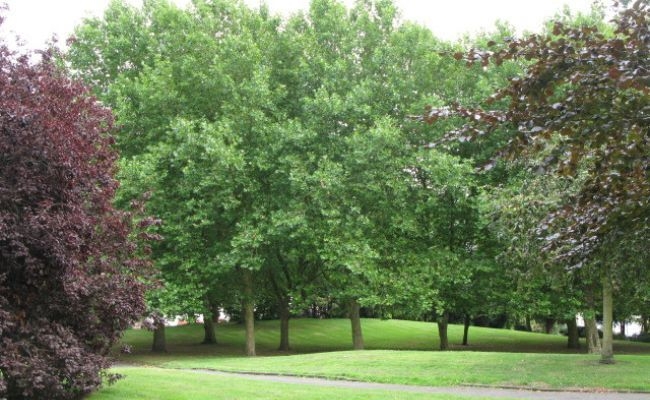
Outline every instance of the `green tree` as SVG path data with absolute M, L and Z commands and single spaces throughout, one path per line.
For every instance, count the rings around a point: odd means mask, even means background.
M 399 255 L 404 249 L 405 236 L 412 227 L 413 204 L 409 203 L 411 179 L 406 172 L 415 162 L 403 120 L 444 84 L 437 77 L 431 77 L 428 71 L 437 68 L 440 58 L 428 50 L 439 45 L 428 30 L 407 23 L 399 26 L 395 6 L 389 1 L 360 1 L 348 12 L 341 4 L 331 1 L 319 0 L 311 3 L 305 47 L 305 61 L 314 66 L 308 76 L 313 79 L 313 93 L 304 100 L 302 119 L 303 125 L 314 133 L 310 148 L 313 152 L 305 163 L 310 174 L 308 178 L 314 190 L 310 204 L 316 204 L 313 226 L 320 241 L 318 246 L 327 281 L 327 288 L 350 312 L 353 334 L 353 348 L 363 347 L 359 308 L 386 304 L 387 299 L 382 297 L 382 281 L 391 270 L 409 267 Z
M 586 271 L 566 270 L 564 264 L 557 264 L 547 258 L 543 242 L 539 240 L 531 240 L 540 220 L 558 207 L 567 193 L 575 192 L 578 185 L 570 179 L 549 177 L 534 172 L 539 166 L 536 161 L 529 160 L 524 170 L 520 166 L 510 167 L 519 171 L 508 180 L 506 185 L 492 189 L 485 198 L 487 215 L 490 221 L 487 227 L 490 235 L 498 242 L 498 260 L 506 269 L 506 273 L 514 282 L 516 289 L 511 295 L 510 308 L 518 323 L 525 319 L 527 329 L 531 328 L 529 320 L 534 319 L 545 325 L 546 332 L 550 333 L 556 322 L 566 322 L 575 328 L 571 330 L 570 347 L 578 348 L 577 326 L 575 326 L 575 315 L 580 312 L 587 314 L 586 292 L 591 293 L 590 282 Z
M 473 291 L 470 289 L 475 278 L 474 273 L 480 262 L 472 259 L 477 232 L 478 218 L 478 210 L 476 203 L 478 191 L 472 166 L 456 157 L 433 150 L 426 150 L 420 155 L 417 166 L 412 167 L 413 182 L 412 186 L 415 193 L 416 215 L 418 228 L 415 233 L 418 237 L 423 258 L 428 265 L 424 265 L 424 274 L 430 276 L 425 280 L 430 286 L 432 301 L 432 310 L 438 324 L 441 350 L 447 350 L 449 345 L 446 331 L 451 311 L 467 311 L 469 301 Z
M 363 347 L 359 309 L 386 303 L 379 290 L 387 273 L 410 267 L 400 256 L 415 228 L 412 179 L 407 169 L 419 163 L 407 137 L 406 116 L 419 110 L 428 97 L 451 93 L 443 73 L 431 76 L 443 59 L 429 50 L 442 45 L 425 29 L 408 23 L 400 25 L 392 1 L 358 1 L 351 10 L 333 0 L 313 0 L 308 13 L 295 15 L 282 24 L 264 8 L 252 11 L 238 2 L 197 0 L 185 11 L 163 1 L 146 2 L 142 10 L 114 2 L 102 20 L 87 21 L 78 31 L 67 58 L 74 69 L 95 85 L 103 101 L 115 108 L 121 131 L 117 142 L 123 153 L 123 192 L 127 199 L 144 190 L 152 190 L 151 209 L 165 221 L 160 231 L 166 238 L 153 252 L 166 280 L 196 290 L 199 295 L 212 298 L 234 286 L 246 312 L 247 353 L 254 354 L 253 310 L 257 297 L 274 297 L 281 320 L 281 350 L 289 347 L 288 325 L 292 310 L 323 293 L 351 310 L 354 348 Z M 120 46 L 132 37 L 142 38 L 136 51 L 120 53 Z M 454 204 L 461 191 L 449 193 L 448 204 Z M 450 206 L 458 221 L 463 209 Z M 453 252 L 463 246 L 454 240 Z M 445 68 L 457 68 L 445 60 Z M 466 74 L 462 85 L 472 81 Z M 429 225 L 445 222 L 436 218 Z
M 448 113 L 469 117 L 474 121 L 462 130 L 468 137 L 475 138 L 505 125 L 515 131 L 503 153 L 520 159 L 544 153 L 547 170 L 565 176 L 585 174 L 577 194 L 566 199 L 562 207 L 547 217 L 539 227 L 539 234 L 545 237 L 548 249 L 575 268 L 591 265 L 597 268 L 602 282 L 604 329 L 602 363 L 613 362 L 612 337 L 612 308 L 613 285 L 618 274 L 627 268 L 623 255 L 631 255 L 638 244 L 647 245 L 648 203 L 650 188 L 648 157 L 648 96 L 647 83 L 650 75 L 648 63 L 649 33 L 648 1 L 639 0 L 629 7 L 620 9 L 614 21 L 613 33 L 603 32 L 600 25 L 569 26 L 559 21 L 555 23 L 551 34 L 530 36 L 498 45 L 491 51 L 472 50 L 466 55 L 458 54 L 457 58 L 486 66 L 517 58 L 524 58 L 531 61 L 524 76 L 513 79 L 493 96 L 493 101 L 507 105 L 506 111 L 488 111 L 458 107 L 433 110 L 424 117 L 430 122 Z M 630 241 L 617 242 L 620 237 L 635 238 Z M 630 257 L 630 264 L 638 261 L 638 257 Z
M 185 285 L 192 284 L 205 296 L 215 291 L 215 285 L 241 287 L 247 316 L 252 316 L 253 302 L 250 271 L 262 268 L 258 251 L 260 240 L 256 226 L 265 213 L 260 200 L 265 199 L 261 180 L 271 169 L 266 163 L 271 155 L 265 151 L 274 142 L 276 102 L 281 96 L 281 88 L 272 86 L 265 52 L 277 34 L 278 21 L 260 12 L 253 12 L 239 3 L 197 1 L 189 10 L 181 10 L 165 1 L 151 1 L 141 11 L 115 1 L 101 20 L 91 20 L 77 30 L 77 36 L 67 57 L 75 70 L 86 72 L 86 80 L 95 81 L 94 71 L 111 71 L 112 64 L 129 66 L 126 70 L 111 74 L 102 74 L 97 88 L 103 99 L 115 108 L 120 127 L 118 146 L 123 150 L 125 170 L 134 179 L 125 179 L 125 190 L 132 195 L 144 189 L 152 190 L 152 211 L 166 221 L 160 232 L 167 238 L 155 250 L 156 258 L 165 278 Z M 119 53 L 120 45 L 134 35 L 147 38 L 147 44 L 136 53 Z M 254 354 L 252 320 L 248 324 L 248 353 Z M 241 276 L 233 281 L 231 271 Z

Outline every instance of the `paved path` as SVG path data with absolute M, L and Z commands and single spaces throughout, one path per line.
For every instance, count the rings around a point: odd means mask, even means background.
M 485 387 L 471 386 L 445 387 L 436 387 L 377 383 L 337 380 L 280 375 L 250 374 L 218 371 L 205 369 L 182 369 L 184 371 L 257 380 L 294 384 L 363 389 L 373 389 L 404 392 L 448 394 L 469 397 L 493 397 L 503 399 L 565 400 L 650 400 L 650 393 L 595 392 L 559 391 L 541 391 Z

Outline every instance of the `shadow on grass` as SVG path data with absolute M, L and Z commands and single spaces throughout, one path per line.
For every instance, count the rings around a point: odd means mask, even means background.
M 217 344 L 203 345 L 203 326 L 198 324 L 167 328 L 167 353 L 151 353 L 152 333 L 145 330 L 130 330 L 126 332 L 120 345 L 116 346 L 112 354 L 119 362 L 159 364 L 181 357 L 205 358 L 242 356 L 244 351 L 244 328 L 241 324 L 230 323 L 217 325 Z M 278 351 L 279 339 L 279 321 L 256 321 L 256 344 L 258 356 L 275 356 L 351 350 L 350 323 L 345 319 L 295 319 L 291 321 L 290 337 L 292 350 L 288 352 Z M 468 346 L 460 345 L 463 326 L 449 325 L 449 336 L 452 351 L 466 351 L 523 353 L 586 354 L 586 346 L 583 339 L 580 350 L 567 349 L 567 337 L 511 330 L 471 327 Z M 411 321 L 364 319 L 363 326 L 365 343 L 368 350 L 399 350 L 428 351 L 437 350 L 439 345 L 436 324 Z M 615 341 L 616 354 L 650 354 L 650 344 L 624 341 Z M 119 351 L 123 343 L 131 348 L 131 354 L 123 354 Z

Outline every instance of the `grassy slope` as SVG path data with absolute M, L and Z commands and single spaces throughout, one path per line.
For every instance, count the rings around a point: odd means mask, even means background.
M 242 356 L 244 344 L 243 326 L 235 324 L 218 325 L 217 330 L 218 346 L 207 346 L 199 344 L 203 337 L 202 325 L 192 324 L 186 326 L 167 329 L 168 354 L 160 356 L 150 354 L 152 333 L 144 330 L 131 330 L 126 332 L 123 342 L 133 347 L 133 354 L 117 356 L 127 362 L 139 362 L 154 364 L 180 356 L 212 357 L 217 356 Z M 462 326 L 450 324 L 449 331 L 450 343 L 453 350 L 463 350 L 491 352 L 546 353 L 576 353 L 566 348 L 566 338 L 559 335 L 550 335 L 499 329 L 471 327 L 469 333 L 469 346 L 461 346 Z M 366 349 L 371 350 L 437 350 L 439 345 L 436 324 L 412 321 L 364 319 L 362 323 Z M 292 354 L 296 354 L 351 350 L 350 321 L 345 319 L 318 320 L 314 319 L 296 319 L 291 321 L 290 334 Z M 256 325 L 256 342 L 259 355 L 273 355 L 284 354 L 276 351 L 279 341 L 279 321 L 258 321 Z M 615 353 L 620 354 L 650 354 L 650 345 L 630 342 L 615 342 Z
M 292 321 L 291 339 L 293 350 L 291 355 L 281 354 L 274 350 L 278 342 L 278 321 L 261 321 L 256 325 L 258 352 L 269 357 L 248 358 L 242 357 L 243 341 L 243 327 L 233 324 L 218 327 L 219 346 L 198 345 L 202 338 L 202 326 L 196 325 L 167 329 L 169 352 L 162 355 L 150 354 L 151 333 L 146 331 L 128 331 L 123 341 L 134 347 L 134 354 L 120 356 L 122 361 L 148 364 L 171 368 L 207 368 L 228 371 L 240 371 L 340 378 L 368 381 L 438 386 L 465 384 L 481 384 L 505 386 L 525 386 L 535 388 L 582 388 L 650 391 L 650 345 L 618 341 L 615 347 L 618 363 L 614 365 L 599 365 L 597 356 L 572 353 L 566 349 L 566 338 L 560 336 L 472 327 L 470 331 L 470 346 L 466 348 L 458 344 L 462 335 L 462 326 L 450 326 L 449 334 L 454 348 L 472 350 L 447 352 L 427 351 L 438 347 L 435 324 L 407 321 L 387 320 L 363 320 L 364 334 L 368 351 L 359 352 L 345 351 L 350 349 L 350 329 L 348 320 L 321 320 L 304 319 Z

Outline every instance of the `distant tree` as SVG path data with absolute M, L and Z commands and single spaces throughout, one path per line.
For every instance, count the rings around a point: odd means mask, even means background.
M 79 399 L 98 388 L 110 364 L 107 353 L 126 328 L 144 311 L 144 287 L 136 275 L 147 264 L 137 243 L 146 233 L 136 231 L 150 223 L 146 218 L 136 223 L 131 214 L 116 210 L 111 203 L 119 183 L 114 178 L 117 154 L 112 148 L 112 113 L 91 95 L 83 85 L 65 77 L 45 53 L 41 62 L 31 64 L 29 55 L 17 56 L 0 42 L 0 196 L 0 398 Z
M 576 27 L 557 21 L 548 35 L 531 35 L 521 39 L 513 39 L 499 45 L 493 41 L 491 51 L 470 50 L 467 54 L 457 53 L 455 57 L 472 65 L 479 63 L 486 68 L 514 59 L 524 59 L 529 63 L 525 75 L 514 78 L 491 98 L 498 110 L 471 109 L 456 105 L 449 108 L 433 109 L 424 116 L 428 122 L 452 115 L 467 117 L 471 121 L 449 136 L 476 139 L 505 128 L 514 132 L 508 145 L 502 149 L 501 154 L 521 161 L 534 157 L 544 161 L 543 169 L 576 179 L 581 186 L 575 195 L 565 197 L 563 205 L 540 222 L 537 232 L 546 242 L 546 249 L 576 268 L 591 265 L 598 268 L 603 288 L 604 335 L 602 349 L 602 362 L 613 362 L 612 339 L 612 310 L 613 284 L 630 266 L 640 262 L 637 250 L 648 246 L 650 183 L 650 139 L 649 135 L 650 117 L 650 7 L 647 0 L 638 0 L 628 7 L 621 8 L 615 18 L 612 30 L 606 30 L 595 24 Z
M 447 329 L 451 312 L 466 312 L 472 302 L 471 297 L 479 291 L 471 287 L 477 283 L 477 273 L 483 263 L 471 259 L 477 233 L 478 213 L 476 205 L 476 187 L 471 166 L 466 162 L 461 162 L 457 157 L 431 150 L 421 155 L 417 167 L 412 167 L 415 210 L 417 230 L 411 234 L 416 239 L 418 249 L 425 264 L 421 270 L 424 276 L 416 280 L 428 286 L 431 293 L 432 303 L 429 313 L 433 312 L 438 326 L 441 350 L 449 350 Z
M 508 302 L 511 313 L 520 322 L 525 320 L 527 330 L 532 317 L 544 323 L 548 334 L 557 320 L 566 321 L 571 327 L 574 323 L 576 313 L 581 312 L 585 315 L 589 312 L 584 292 L 590 292 L 588 271 L 583 269 L 567 272 L 560 268 L 549 268 L 543 241 L 529 239 L 530 232 L 535 229 L 540 220 L 554 210 L 560 204 L 565 194 L 574 190 L 570 179 L 549 177 L 526 171 L 519 171 L 518 175 L 510 177 L 508 184 L 491 190 L 484 200 L 488 222 L 487 227 L 489 235 L 497 241 L 498 257 L 499 263 L 504 266 L 504 272 L 514 283 L 514 292 L 510 292 Z M 571 330 L 571 348 L 577 348 L 577 325 L 575 330 Z

